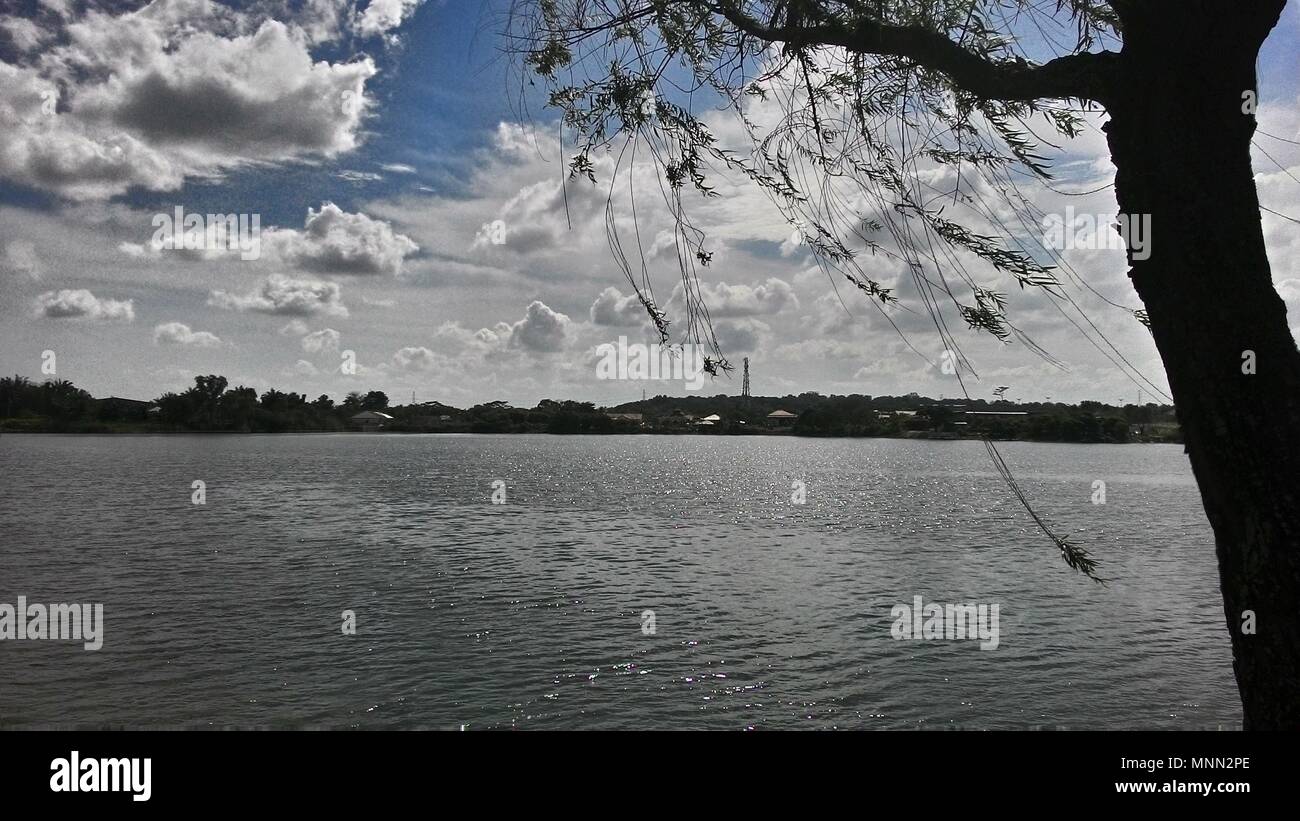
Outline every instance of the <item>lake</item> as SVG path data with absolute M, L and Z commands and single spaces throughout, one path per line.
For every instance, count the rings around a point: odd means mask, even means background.
M 1003 485 L 979 442 L 705 436 L 336 435 L 2 436 L 0 445 L 0 601 L 103 603 L 103 648 L 92 652 L 71 641 L 0 640 L 0 727 L 205 727 L 826 729 L 1237 728 L 1241 720 L 1210 532 L 1182 446 L 1005 443 L 998 446 L 1038 511 L 1099 559 L 1104 588 L 1071 571 Z M 1000 637 L 995 650 L 963 639 L 896 640 L 891 609 L 917 596 L 928 602 L 998 605 Z M 1093 503 L 1095 480 L 1105 481 L 1105 504 Z M 355 615 L 355 635 L 344 635 L 344 610 Z M 203 481 L 203 505 L 194 504 L 194 481 Z

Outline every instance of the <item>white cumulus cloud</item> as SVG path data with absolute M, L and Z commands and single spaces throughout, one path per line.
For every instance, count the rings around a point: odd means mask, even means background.
M 263 239 L 285 261 L 301 269 L 323 274 L 364 275 L 400 275 L 404 260 L 418 250 L 418 246 L 406 236 L 394 232 L 390 223 L 359 213 L 347 213 L 331 202 L 324 202 L 319 210 L 309 208 L 303 231 L 282 228 L 266 232 Z
M 399 26 L 406 19 L 422 4 L 425 0 L 371 0 L 357 20 L 356 30 L 364 36 L 373 36 L 385 33 Z
M 713 285 L 700 283 L 700 291 L 711 316 L 719 318 L 738 317 L 749 317 L 779 313 L 787 307 L 798 309 L 798 300 L 791 286 L 783 280 L 773 277 L 759 286 L 732 285 L 722 282 Z M 672 301 L 680 303 L 683 299 L 684 289 L 679 283 L 673 291 Z
M 601 326 L 624 327 L 636 326 L 649 320 L 649 314 L 635 294 L 625 296 L 616 288 L 611 286 L 605 289 L 593 303 L 590 309 L 590 318 L 593 324 Z
M 40 294 L 36 301 L 37 314 L 46 318 L 65 319 L 117 320 L 130 322 L 134 320 L 134 311 L 133 300 L 116 300 L 96 297 L 91 291 L 84 289 L 65 289 L 57 291 L 50 291 Z
M 510 344 L 514 346 L 537 352 L 558 352 L 568 345 L 572 321 L 565 314 L 556 312 L 539 300 L 534 300 L 528 307 L 524 318 L 511 326 Z
M 311 353 L 319 353 L 325 351 L 339 351 L 341 335 L 337 330 L 327 328 L 302 336 L 301 345 L 304 351 Z
M 154 344 L 167 344 L 191 347 L 212 348 L 219 347 L 222 343 L 219 337 L 209 332 L 192 330 L 189 326 L 180 322 L 174 321 L 157 325 L 154 330 Z
M 308 49 L 311 36 L 295 23 L 256 17 L 207 0 L 156 0 L 134 11 L 117 13 L 92 8 L 60 25 L 57 44 L 0 64 L 0 178 L 76 199 L 110 198 L 134 186 L 161 191 L 178 189 L 187 177 L 210 177 L 247 164 L 336 156 L 357 146 L 359 129 L 369 105 L 364 83 L 377 72 L 370 57 L 335 63 L 314 59 Z
M 208 302 L 210 306 L 239 311 L 250 311 L 275 315 L 296 316 L 330 315 L 344 317 L 348 316 L 348 311 L 341 298 L 341 287 L 336 283 L 307 279 L 297 279 L 277 274 L 269 277 L 260 287 L 245 295 L 233 294 L 220 290 L 211 292 Z

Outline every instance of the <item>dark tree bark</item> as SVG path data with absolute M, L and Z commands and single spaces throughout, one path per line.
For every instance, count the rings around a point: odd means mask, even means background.
M 1249 150 L 1256 123 L 1246 93 L 1256 91 L 1255 61 L 1285 2 L 1191 2 L 1180 3 L 1176 13 L 1161 4 L 1124 4 L 1124 44 L 1106 126 L 1121 214 L 1151 214 L 1151 255 L 1145 260 L 1130 259 L 1130 277 L 1148 312 L 1154 339 L 1164 362 L 1192 466 L 1215 537 L 1224 605 L 1247 729 L 1300 729 L 1300 354 L 1288 328 L 1285 305 L 1272 286 Z M 1246 610 L 1255 613 L 1256 634 L 1242 633 Z M 1253 352 L 1256 373 L 1245 373 L 1247 352 Z

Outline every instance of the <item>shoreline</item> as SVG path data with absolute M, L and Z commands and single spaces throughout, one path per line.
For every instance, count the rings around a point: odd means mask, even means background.
M 919 441 L 960 441 L 983 442 L 987 436 L 937 434 L 932 432 L 911 432 L 907 435 L 802 434 L 787 430 L 737 433 L 686 431 L 627 431 L 558 433 L 541 430 L 517 431 L 482 431 L 462 430 L 424 431 L 412 430 L 374 431 L 335 430 L 270 431 L 170 430 L 89 430 L 69 431 L 47 430 L 12 430 L 0 428 L 0 438 L 10 435 L 33 436 L 238 436 L 309 436 L 338 435 L 362 437 L 385 436 L 499 436 L 610 437 L 614 436 L 731 438 L 772 437 L 812 440 L 843 439 L 866 439 Z M 1019 442 L 1045 444 L 1110 445 L 1183 445 L 1182 439 L 1141 440 L 1130 439 L 1123 442 L 1010 437 L 989 439 L 995 442 Z
M 350 391 L 341 403 L 324 394 L 311 401 L 307 395 L 239 386 L 232 389 L 223 375 L 194 376 L 195 384 L 181 393 L 168 392 L 152 401 L 114 397 L 96 398 L 66 380 L 34 383 L 21 376 L 0 378 L 0 433 L 103 434 L 233 433 L 498 433 L 778 436 L 822 438 L 890 438 L 935 440 L 1030 441 L 1073 443 L 1182 442 L 1182 433 L 1173 407 L 1154 404 L 1110 404 L 1089 400 L 1073 404 L 961 398 L 928 398 L 913 392 L 903 396 L 823 395 L 813 392 L 782 396 L 654 396 L 605 408 L 588 401 L 542 399 L 532 408 L 515 407 L 500 399 L 462 409 L 436 401 L 394 405 L 383 391 Z

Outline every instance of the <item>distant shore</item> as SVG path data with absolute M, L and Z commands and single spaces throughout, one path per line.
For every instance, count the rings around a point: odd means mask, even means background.
M 35 426 L 8 427 L 3 424 L 11 420 L 0 420 L 0 435 L 60 435 L 183 436 L 187 435 L 242 436 L 346 435 L 364 436 L 387 435 L 541 435 L 564 436 L 698 436 L 721 437 L 744 436 L 791 437 L 806 439 L 893 439 L 939 441 L 983 441 L 984 435 L 927 431 L 908 431 L 898 434 L 837 433 L 825 434 L 802 433 L 791 430 L 756 430 L 707 432 L 696 430 L 615 430 L 596 432 L 591 431 L 560 433 L 543 430 L 472 430 L 468 429 L 412 430 L 400 429 L 367 431 L 338 429 L 270 431 L 207 430 L 195 429 L 178 430 L 143 426 L 103 426 L 93 425 L 77 429 L 60 429 Z M 1156 438 L 1129 438 L 1121 442 L 1038 438 L 987 437 L 996 441 L 1083 444 L 1182 444 L 1181 437 L 1169 433 Z
M 21 376 L 0 378 L 0 433 L 164 434 L 173 433 L 501 433 L 781 436 L 947 440 L 980 439 L 1077 443 L 1182 442 L 1173 407 L 1154 403 L 1113 405 L 1092 400 L 1074 404 L 918 396 L 823 395 L 813 392 L 782 396 L 660 395 L 605 408 L 590 402 L 543 399 L 532 408 L 519 408 L 499 399 L 463 409 L 435 401 L 394 405 L 383 391 L 352 391 L 339 403 L 326 394 L 312 400 L 303 394 L 230 385 L 224 376 L 195 376 L 195 385 L 180 393 L 166 393 L 152 401 L 116 397 L 96 398 L 66 380 L 48 379 L 37 384 Z

